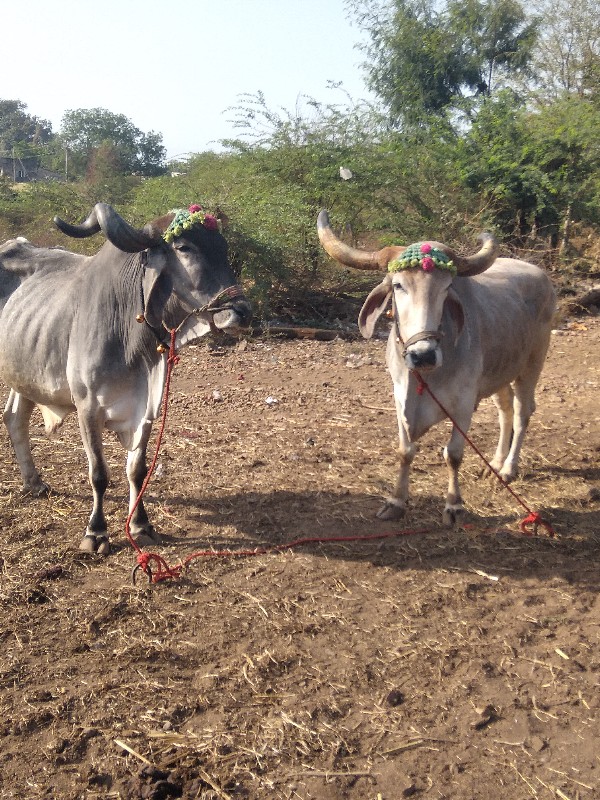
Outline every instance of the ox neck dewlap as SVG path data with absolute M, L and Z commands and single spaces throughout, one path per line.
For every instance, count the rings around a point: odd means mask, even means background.
M 420 268 L 426 272 L 431 272 L 436 268 L 449 271 L 454 277 L 458 272 L 452 260 L 441 250 L 434 247 L 429 242 L 410 244 L 398 258 L 389 262 L 388 267 L 388 272 L 395 272 L 407 269 Z

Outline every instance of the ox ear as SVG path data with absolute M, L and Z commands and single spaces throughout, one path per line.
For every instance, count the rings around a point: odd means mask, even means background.
M 454 340 L 454 344 L 456 344 L 464 326 L 465 317 L 463 305 L 460 299 L 454 289 L 450 288 L 445 302 L 445 306 L 456 328 L 456 332 Z
M 149 325 L 156 328 L 161 326 L 165 307 L 173 289 L 173 283 L 169 272 L 165 268 L 166 264 L 164 258 L 153 258 L 151 252 L 145 268 L 142 286 L 144 305 L 144 315 Z
M 363 305 L 359 314 L 358 323 L 360 331 L 365 339 L 370 339 L 373 334 L 375 326 L 380 316 L 385 312 L 392 293 L 392 283 L 390 274 L 386 276 L 384 280 L 370 292 Z

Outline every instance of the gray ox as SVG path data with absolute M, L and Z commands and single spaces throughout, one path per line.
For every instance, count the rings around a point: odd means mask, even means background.
M 443 516 L 444 524 L 452 526 L 463 509 L 457 473 L 463 458 L 465 441 L 457 427 L 467 433 L 473 413 L 481 399 L 491 396 L 499 412 L 500 436 L 491 465 L 507 483 L 516 477 L 519 454 L 531 414 L 535 411 L 534 392 L 546 357 L 555 305 L 555 293 L 547 275 L 539 267 L 511 258 L 497 258 L 498 245 L 490 234 L 480 235 L 481 251 L 465 258 L 438 242 L 420 243 L 409 248 L 387 247 L 373 253 L 357 250 L 340 241 L 331 230 L 327 213 L 323 210 L 318 217 L 318 234 L 323 247 L 331 257 L 350 267 L 387 271 L 384 280 L 370 292 L 359 314 L 359 327 L 364 338 L 371 338 L 376 322 L 386 310 L 391 299 L 394 319 L 387 344 L 386 363 L 392 378 L 400 441 L 400 467 L 395 489 L 377 514 L 382 519 L 397 519 L 405 514 L 409 496 L 409 471 L 417 449 L 416 443 L 431 427 L 445 418 L 445 414 L 427 392 L 418 393 L 420 375 L 456 423 L 443 454 L 449 470 L 449 485 Z
M 108 239 L 96 255 L 88 257 L 57 249 L 36 248 L 24 239 L 10 240 L 0 247 L 0 327 L 4 344 L 0 352 L 0 379 L 11 389 L 3 416 L 22 475 L 25 491 L 35 496 L 49 491 L 33 462 L 29 437 L 29 421 L 35 405 L 40 408 L 49 434 L 57 429 L 69 413 L 77 411 L 93 494 L 93 508 L 80 549 L 105 555 L 111 551 L 102 503 L 108 482 L 108 470 L 103 453 L 102 428 L 113 430 L 128 453 L 126 470 L 130 488 L 130 511 L 147 473 L 146 450 L 153 420 L 159 415 L 166 375 L 169 335 L 166 329 L 177 328 L 177 349 L 215 329 L 235 333 L 248 325 L 252 314 L 228 263 L 226 243 L 213 218 L 198 216 L 187 230 L 179 229 L 169 245 L 162 236 L 174 217 L 171 213 L 138 231 L 127 223 L 109 206 L 99 202 L 83 225 L 72 226 L 55 217 L 56 226 L 71 236 L 89 236 L 101 230 Z M 142 546 L 159 540 L 140 501 L 131 520 L 131 535 Z

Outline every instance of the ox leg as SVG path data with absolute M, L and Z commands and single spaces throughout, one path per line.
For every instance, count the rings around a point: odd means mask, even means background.
M 93 507 L 86 531 L 80 544 L 80 550 L 87 552 L 93 552 L 107 556 L 110 552 L 110 544 L 107 532 L 107 525 L 103 507 L 104 497 L 109 481 L 109 471 L 105 460 L 102 439 L 103 422 L 99 410 L 87 411 L 78 409 L 79 425 L 83 443 L 88 460 L 89 470 L 89 478 L 93 495 Z
M 151 422 L 147 421 L 144 426 L 140 444 L 136 450 L 128 452 L 127 463 L 127 474 L 130 489 L 129 506 L 129 511 L 131 515 L 130 530 L 132 537 L 140 547 L 159 543 L 160 538 L 151 524 L 147 515 L 142 499 L 137 500 L 148 470 L 146 460 L 147 445 L 151 431 Z
M 377 513 L 378 518 L 384 520 L 393 520 L 402 518 L 406 513 L 409 495 L 409 480 L 410 468 L 417 451 L 417 445 L 409 440 L 406 432 L 401 422 L 403 411 L 401 406 L 396 399 L 397 414 L 399 425 L 399 442 L 400 466 L 397 480 L 392 495 L 387 497 L 384 504 Z
M 519 456 L 531 416 L 534 412 L 536 407 L 534 396 L 538 373 L 533 381 L 530 377 L 528 380 L 516 379 L 514 386 L 514 410 L 513 425 L 514 431 L 511 445 L 500 471 L 501 476 L 508 484 L 517 476 Z
M 448 492 L 442 518 L 443 524 L 449 527 L 454 526 L 464 511 L 464 507 L 459 484 L 459 471 L 464 455 L 465 439 L 456 426 L 453 426 L 451 437 L 443 452 L 444 459 L 448 467 L 449 475 Z M 457 417 L 456 423 L 463 431 L 467 432 L 470 425 L 472 413 Z M 468 407 L 473 408 L 475 403 L 470 403 Z
M 42 481 L 33 461 L 29 433 L 29 423 L 35 404 L 15 391 L 11 390 L 4 410 L 3 419 L 9 435 L 23 479 L 23 493 L 38 497 L 48 493 L 49 487 Z
M 509 452 L 513 435 L 513 418 L 514 394 L 512 386 L 508 385 L 491 397 L 498 411 L 500 432 L 497 447 L 493 458 L 489 465 L 497 472 L 501 471 Z M 482 470 L 482 477 L 490 475 L 490 472 L 487 467 Z

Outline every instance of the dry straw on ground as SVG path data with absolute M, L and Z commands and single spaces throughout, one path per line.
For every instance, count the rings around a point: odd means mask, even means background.
M 428 530 L 395 538 L 310 546 L 242 559 L 203 558 L 193 562 L 179 580 L 153 586 L 129 581 L 135 555 L 122 536 L 127 495 L 123 452 L 108 438 L 108 455 L 113 477 L 106 509 L 118 552 L 104 560 L 76 551 L 90 506 L 87 470 L 74 419 L 50 442 L 37 421 L 33 431 L 34 454 L 54 492 L 45 500 L 24 499 L 3 431 L 0 496 L 1 553 L 0 588 L 0 789 L 3 798 L 201 798 L 205 800 L 396 800 L 403 797 L 482 799 L 501 797 L 588 800 L 600 796 L 598 556 L 600 535 L 598 389 L 599 321 L 593 320 L 555 334 L 515 491 L 555 525 L 556 539 L 523 537 L 517 526 L 523 514 L 510 495 L 478 477 L 481 465 L 475 453 L 466 454 L 462 486 L 469 513 L 464 525 L 451 532 L 439 526 L 447 476 L 440 451 L 448 430 L 443 425 L 426 437 L 415 462 L 411 514 L 404 523 L 380 523 L 373 516 L 394 478 L 396 425 L 383 360 L 384 342 L 251 341 L 243 348 L 202 346 L 185 351 L 176 372 L 159 475 L 149 486 L 148 508 L 166 541 L 158 551 L 172 564 L 195 550 L 275 546 L 297 538 Z M 472 431 L 478 445 L 489 455 L 495 446 L 495 410 L 485 401 L 477 413 Z

